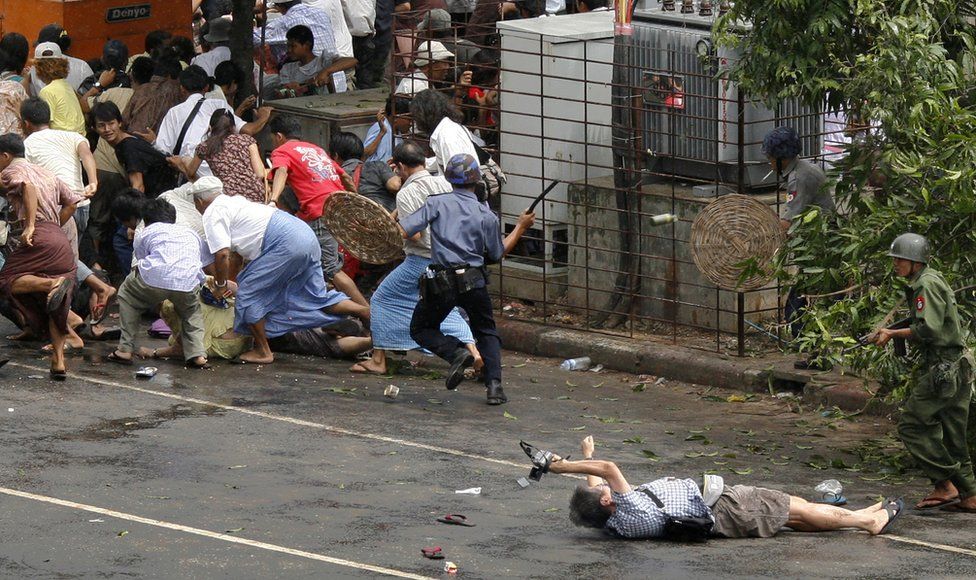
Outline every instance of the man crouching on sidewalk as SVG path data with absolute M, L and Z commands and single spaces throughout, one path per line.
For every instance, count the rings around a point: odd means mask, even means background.
M 718 537 L 772 537 L 784 527 L 803 532 L 816 532 L 854 528 L 876 535 L 888 532 L 891 524 L 900 516 L 904 506 L 902 500 L 886 500 L 870 507 L 855 511 L 827 505 L 810 503 L 803 499 L 770 489 L 740 485 L 719 487 L 706 501 L 699 486 L 691 479 L 663 478 L 632 488 L 614 462 L 593 459 L 594 444 L 592 436 L 586 436 L 581 445 L 583 461 L 568 461 L 554 455 L 536 465 L 545 472 L 586 474 L 588 482 L 576 489 L 570 501 L 570 519 L 577 525 L 607 530 L 623 538 L 665 538 L 665 525 L 669 516 L 676 518 L 710 518 L 715 522 L 711 534 Z M 662 510 L 650 496 L 655 495 L 663 505 Z

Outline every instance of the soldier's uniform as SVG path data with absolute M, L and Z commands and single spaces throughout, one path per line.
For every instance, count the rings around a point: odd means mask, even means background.
M 965 350 L 965 334 L 961 325 L 954 294 L 941 274 L 926 265 L 910 281 L 906 294 L 912 313 L 910 342 L 920 352 L 921 370 L 905 403 L 898 429 L 900 437 L 923 471 L 934 482 L 951 481 L 963 498 L 976 495 L 976 481 L 967 445 L 967 426 L 972 390 L 972 359 Z

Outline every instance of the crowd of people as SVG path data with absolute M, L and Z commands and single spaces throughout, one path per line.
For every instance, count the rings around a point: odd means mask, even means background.
M 278 352 L 354 358 L 351 372 L 386 374 L 388 354 L 424 348 L 451 363 L 446 385 L 452 389 L 473 372 L 482 375 L 489 405 L 508 401 L 501 384 L 500 345 L 487 292 L 487 265 L 500 261 L 535 222 L 532 213 L 523 214 L 506 238 L 487 200 L 498 193 L 500 171 L 487 151 L 496 140 L 491 109 L 497 105 L 498 57 L 491 34 L 468 40 L 506 14 L 539 15 L 545 10 L 539 2 L 519 12 L 495 1 L 493 17 L 480 20 L 437 1 L 422 6 L 400 1 L 268 0 L 255 6 L 253 70 L 242 70 L 229 49 L 234 22 L 229 1 L 193 0 L 196 16 L 185 37 L 156 29 L 139 48 L 109 39 L 99 58 L 87 61 L 71 56 L 71 35 L 59 24 L 46 25 L 33 40 L 11 30 L 0 38 L 0 170 L 7 220 L 0 272 L 0 312 L 21 329 L 11 340 L 34 341 L 51 355 L 51 379 L 67 378 L 65 352 L 85 348 L 88 341 L 117 341 L 106 360 L 128 366 L 141 359 L 179 359 L 189 368 L 206 369 L 216 357 L 242 364 L 272 364 Z M 353 192 L 384 208 L 401 227 L 405 260 L 385 265 L 361 265 L 339 243 L 323 215 L 326 199 L 338 192 Z M 373 88 L 394 88 L 366 135 L 336 130 L 327 144 L 304 137 L 299 119 L 273 111 L 275 99 Z M 167 347 L 151 349 L 139 346 L 141 332 L 170 339 Z M 253 76 L 256 95 L 244 90 Z

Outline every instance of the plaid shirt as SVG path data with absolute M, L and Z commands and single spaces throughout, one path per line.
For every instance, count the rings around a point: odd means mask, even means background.
M 331 55 L 338 55 L 332 22 L 328 14 L 323 10 L 314 8 L 305 4 L 298 4 L 289 9 L 287 13 L 267 22 L 265 41 L 272 51 L 274 57 L 280 62 L 284 58 L 286 50 L 286 34 L 293 27 L 299 25 L 305 25 L 311 30 L 314 41 L 313 53 L 318 57 L 324 53 Z M 261 43 L 261 27 L 255 29 L 253 36 L 255 44 Z
M 666 513 L 674 517 L 712 517 L 711 511 L 705 504 L 698 486 L 692 479 L 680 479 L 669 477 L 644 484 L 625 494 L 612 492 L 612 498 L 616 505 L 616 510 L 606 523 L 606 528 L 626 538 L 654 538 L 663 536 L 667 517 L 641 489 L 649 489 L 664 503 Z

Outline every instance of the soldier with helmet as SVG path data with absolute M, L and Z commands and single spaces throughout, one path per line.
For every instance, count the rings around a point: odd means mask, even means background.
M 430 227 L 431 264 L 420 279 L 420 301 L 416 307 L 410 325 L 411 336 L 416 343 L 452 364 L 445 383 L 448 389 L 453 390 L 462 382 L 464 370 L 474 364 L 474 356 L 456 337 L 445 335 L 439 326 L 456 305 L 464 308 L 484 364 L 483 372 L 488 405 L 498 405 L 508 401 L 501 384 L 501 345 L 493 317 L 491 300 L 487 290 L 486 265 L 499 262 L 514 247 L 518 240 L 534 223 L 534 213 L 522 213 L 513 232 L 503 240 L 498 219 L 485 204 L 479 201 L 474 188 L 481 178 L 479 164 L 471 154 L 457 154 L 450 159 L 445 170 L 445 179 L 455 187 L 452 192 L 429 196 L 423 206 L 412 214 L 400 217 L 399 222 L 405 238 L 413 236 Z
M 953 292 L 940 272 L 929 266 L 930 246 L 925 237 L 906 232 L 895 239 L 888 254 L 893 260 L 893 272 L 909 281 L 906 296 L 911 312 L 911 322 L 908 328 L 879 330 L 873 338 L 875 344 L 882 347 L 891 339 L 905 339 L 919 351 L 921 370 L 905 403 L 898 427 L 900 437 L 920 468 L 935 486 L 933 492 L 915 506 L 918 510 L 940 507 L 946 511 L 976 513 L 976 482 L 967 444 L 967 427 L 972 389 L 972 359 L 965 349 L 965 336 Z

